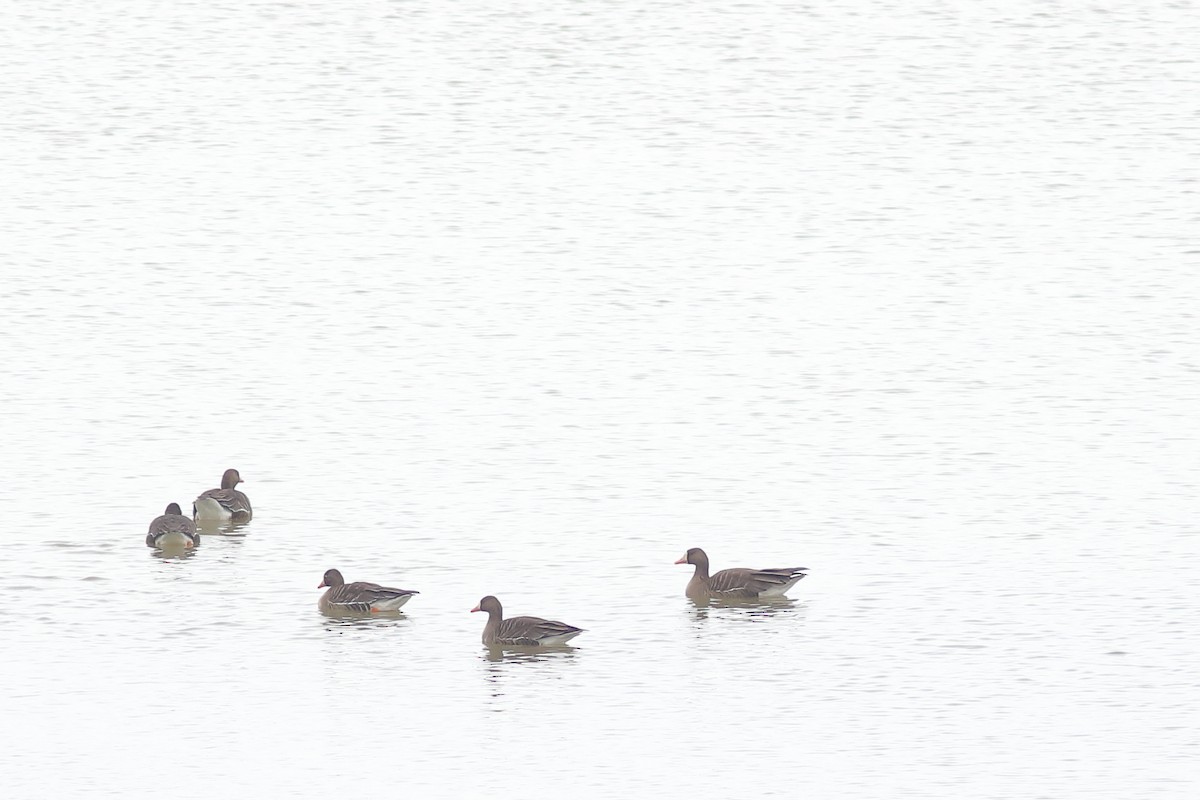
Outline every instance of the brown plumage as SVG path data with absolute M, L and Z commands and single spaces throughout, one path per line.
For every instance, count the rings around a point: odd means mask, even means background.
M 329 587 L 319 600 L 319 609 L 325 612 L 384 612 L 397 610 L 415 595 L 417 591 L 384 587 L 373 583 L 363 582 L 345 583 L 343 576 L 336 568 L 325 571 L 322 581 L 317 588 Z
M 253 512 L 247 496 L 235 488 L 242 480 L 236 469 L 227 469 L 222 476 L 221 488 L 205 491 L 194 500 L 193 507 L 193 518 L 197 520 L 210 520 L 243 522 L 251 520 Z
M 199 544 L 200 537 L 192 520 L 182 515 L 180 505 L 171 502 L 166 508 L 164 514 L 156 518 L 150 523 L 146 540 L 147 546 L 159 548 L 170 547 L 181 547 L 187 549 Z
M 676 564 L 686 563 L 695 565 L 695 571 L 686 588 L 686 594 L 690 597 L 764 598 L 780 597 L 797 582 L 806 576 L 805 567 L 763 569 L 733 568 L 720 571 L 710 576 L 708 557 L 701 548 L 691 548 Z
M 583 632 L 582 629 L 557 621 L 528 616 L 523 616 L 504 619 L 502 605 L 495 596 L 485 596 L 471 612 L 483 611 L 490 614 L 482 635 L 482 643 L 487 646 L 547 646 L 563 644 Z

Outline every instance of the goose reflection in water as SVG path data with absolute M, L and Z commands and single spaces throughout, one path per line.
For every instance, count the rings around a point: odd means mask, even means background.
M 231 539 L 239 539 L 248 535 L 251 524 L 249 521 L 221 521 L 201 518 L 195 521 L 196 528 L 202 535 L 227 537 Z
M 156 549 L 150 552 L 150 556 L 161 561 L 175 562 L 176 561 L 184 561 L 195 557 L 202 549 L 198 547 L 185 548 L 180 548 Z
M 763 622 L 775 617 L 790 614 L 805 608 L 801 601 L 786 597 L 773 599 L 699 598 L 688 600 L 692 618 L 697 623 L 708 622 L 711 613 L 714 618 L 727 619 L 738 619 L 750 622 Z
M 526 679 L 532 677 L 539 681 L 560 679 L 563 674 L 561 670 L 576 663 L 580 655 L 579 648 L 567 645 L 543 647 L 518 647 L 510 648 L 486 647 L 483 655 L 484 677 L 487 682 L 489 703 L 494 711 L 510 710 L 504 680 L 509 679 L 519 679 L 517 685 L 527 683 Z
M 318 614 L 318 619 L 321 626 L 331 633 L 342 633 L 358 630 L 388 628 L 406 626 L 413 622 L 410 618 L 401 613 L 393 612 L 387 612 L 323 611 Z
M 493 663 L 527 664 L 540 662 L 565 661 L 569 662 L 577 658 L 580 649 L 566 644 L 558 646 L 524 647 L 485 647 L 483 658 L 487 661 Z

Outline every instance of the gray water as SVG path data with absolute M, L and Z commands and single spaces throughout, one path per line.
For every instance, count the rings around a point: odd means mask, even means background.
M 1190 798 L 1197 797 L 1197 574 L 1200 245 L 1196 242 L 1200 19 L 1193 4 L 877 3 L 776 4 L 475 2 L 49 3 L 6 6 L 0 62 L 1 387 L 3 642 L 0 764 L 6 797 L 522 797 Z M 143 544 L 147 524 L 172 500 L 186 507 L 229 466 L 241 470 L 256 518 L 179 560 L 159 557 Z M 716 567 L 808 566 L 786 604 L 699 607 L 682 596 L 689 569 L 671 563 L 689 547 L 705 547 Z M 496 593 L 509 613 L 547 616 L 587 628 L 570 649 L 537 655 L 485 651 L 473 604 Z M 399 616 L 330 620 L 316 610 L 324 569 L 421 592 Z

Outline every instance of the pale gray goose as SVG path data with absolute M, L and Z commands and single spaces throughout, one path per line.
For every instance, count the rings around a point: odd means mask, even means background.
M 688 597 L 763 598 L 782 597 L 793 585 L 806 576 L 806 567 L 761 569 L 737 568 L 725 569 L 710 576 L 708 556 L 701 548 L 691 548 L 676 564 L 695 564 L 695 572 L 685 588 Z
M 521 616 L 504 619 L 502 605 L 495 596 L 485 596 L 471 612 L 485 611 L 490 615 L 483 631 L 482 641 L 485 646 L 548 646 L 564 644 L 581 633 L 582 629 L 557 621 L 528 616 Z
M 193 501 L 193 518 L 198 521 L 203 520 L 245 522 L 252 518 L 252 509 L 247 496 L 235 488 L 242 480 L 236 469 L 227 469 L 222 476 L 221 488 L 205 491 Z
M 182 514 L 180 506 L 171 502 L 166 508 L 164 514 L 155 518 L 150 524 L 146 538 L 147 546 L 158 548 L 192 548 L 199 543 L 200 538 L 193 521 Z
M 397 610 L 415 595 L 417 591 L 384 587 L 374 583 L 362 582 L 347 583 L 338 569 L 329 569 L 324 574 L 322 581 L 317 588 L 329 587 L 319 600 L 319 610 L 326 612 L 387 612 Z

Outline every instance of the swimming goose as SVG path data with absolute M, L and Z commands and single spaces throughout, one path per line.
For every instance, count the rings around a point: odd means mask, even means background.
M 725 569 L 710 576 L 708 556 L 701 548 L 691 548 L 676 564 L 695 564 L 695 571 L 686 588 L 686 595 L 690 597 L 762 598 L 781 597 L 796 583 L 806 576 L 806 568 L 776 568 L 759 570 L 744 568 Z
M 386 612 L 398 610 L 402 606 L 418 592 L 410 590 L 390 588 L 366 582 L 345 583 L 342 575 L 338 569 L 329 569 L 324 574 L 322 581 L 317 588 L 329 588 L 319 599 L 319 609 L 324 612 Z
M 147 546 L 163 549 L 168 548 L 192 548 L 199 543 L 199 536 L 193 521 L 182 515 L 180 505 L 171 502 L 166 508 L 164 514 L 155 518 L 150 524 L 146 538 Z
M 483 611 L 489 613 L 489 619 L 483 630 L 482 641 L 485 646 L 521 645 L 526 646 L 547 646 L 564 644 L 584 631 L 582 629 L 557 621 L 528 616 L 521 616 L 504 619 L 502 605 L 495 596 L 485 596 L 471 612 Z
M 235 488 L 242 480 L 236 469 L 227 469 L 223 475 L 220 489 L 213 489 L 204 492 L 196 498 L 193 504 L 193 519 L 198 520 L 207 520 L 245 522 L 252 518 L 252 509 L 247 496 Z

